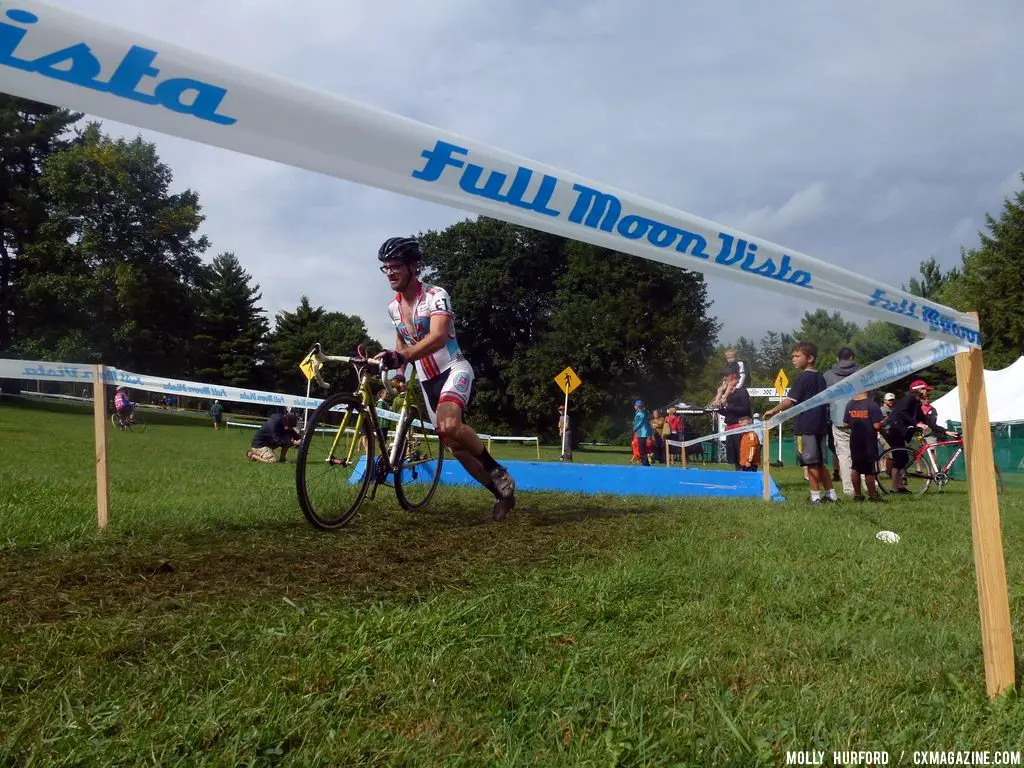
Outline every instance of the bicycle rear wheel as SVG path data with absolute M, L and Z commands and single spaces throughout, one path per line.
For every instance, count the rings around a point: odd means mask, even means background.
M 407 406 L 408 427 L 406 431 L 394 475 L 394 484 L 397 500 L 406 511 L 416 511 L 423 508 L 431 499 L 439 482 L 444 456 L 444 446 L 437 434 L 430 435 L 425 427 L 415 425 L 421 418 L 418 409 L 413 406 Z
M 369 417 L 360 398 L 347 394 L 337 394 L 326 399 L 311 415 L 298 451 L 296 466 L 296 484 L 300 505 L 307 520 L 321 530 L 334 530 L 347 524 L 354 516 L 365 497 L 373 474 L 374 443 Z
M 915 454 L 905 448 L 889 448 L 879 457 L 877 479 L 878 485 L 882 492 L 888 494 L 893 494 L 891 478 L 887 468 L 895 464 L 901 463 L 905 466 L 902 471 L 903 487 L 913 494 L 922 494 L 928 490 L 932 480 L 931 470 L 924 455 L 918 462 L 914 460 Z

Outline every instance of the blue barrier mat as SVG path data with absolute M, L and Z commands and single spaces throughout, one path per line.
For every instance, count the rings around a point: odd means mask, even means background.
M 515 480 L 518 491 L 546 491 L 669 497 L 693 496 L 700 497 L 748 497 L 761 498 L 763 494 L 763 474 L 759 472 L 745 472 L 691 468 L 627 465 L 510 461 L 503 463 Z M 443 463 L 441 483 L 455 485 L 477 485 L 476 481 L 449 454 Z M 774 481 L 770 479 L 771 497 L 773 501 L 785 501 Z

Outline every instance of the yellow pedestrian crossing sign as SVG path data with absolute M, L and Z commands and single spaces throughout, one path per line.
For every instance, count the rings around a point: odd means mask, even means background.
M 571 367 L 567 367 L 555 377 L 554 381 L 565 394 L 568 395 L 581 385 L 581 381 Z
M 316 360 L 315 353 L 312 352 L 300 362 L 299 366 L 302 371 L 308 380 L 311 381 L 315 378 L 317 371 L 321 364 Z
M 774 381 L 774 386 L 779 397 L 783 397 L 789 385 L 789 381 L 784 369 L 780 369 Z

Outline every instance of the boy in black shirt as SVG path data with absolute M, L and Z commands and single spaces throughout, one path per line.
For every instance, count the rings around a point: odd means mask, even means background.
M 828 432 L 828 405 L 824 404 L 799 414 L 793 419 L 793 430 L 797 440 L 799 464 L 807 468 L 811 503 L 833 502 L 837 500 L 831 477 L 825 466 L 827 446 L 826 436 Z M 798 342 L 793 349 L 791 358 L 794 367 L 801 370 L 790 391 L 780 404 L 766 412 L 763 417 L 766 421 L 779 412 L 811 398 L 827 388 L 823 375 L 814 368 L 818 352 L 816 344 L 812 342 Z M 823 489 L 826 495 L 821 495 Z
M 864 501 L 861 485 L 861 476 L 863 476 L 869 499 L 873 502 L 882 502 L 876 483 L 877 467 L 879 455 L 877 435 L 884 419 L 881 409 L 875 401 L 870 399 L 867 392 L 861 392 L 853 397 L 847 404 L 844 415 L 844 424 L 851 429 L 849 433 L 854 501 Z

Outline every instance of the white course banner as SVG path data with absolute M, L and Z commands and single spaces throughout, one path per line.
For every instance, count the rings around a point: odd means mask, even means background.
M 214 385 L 135 373 L 107 366 L 103 366 L 104 384 L 164 394 L 293 409 L 315 409 L 321 403 L 322 399 L 221 385 Z M 0 359 L 0 378 L 48 381 L 64 383 L 79 383 L 91 385 L 93 380 L 93 368 L 91 364 L 65 363 L 61 362 Z M 384 409 L 375 409 L 379 418 L 397 422 L 400 414 Z M 415 425 L 434 430 L 433 425 L 416 421 Z
M 950 342 L 981 346 L 977 319 L 862 275 L 744 233 L 640 197 L 375 108 L 242 67 L 35 0 L 3 1 L 0 5 L 0 91 L 397 192 L 646 258 L 762 287 L 775 292 L 898 324 Z

